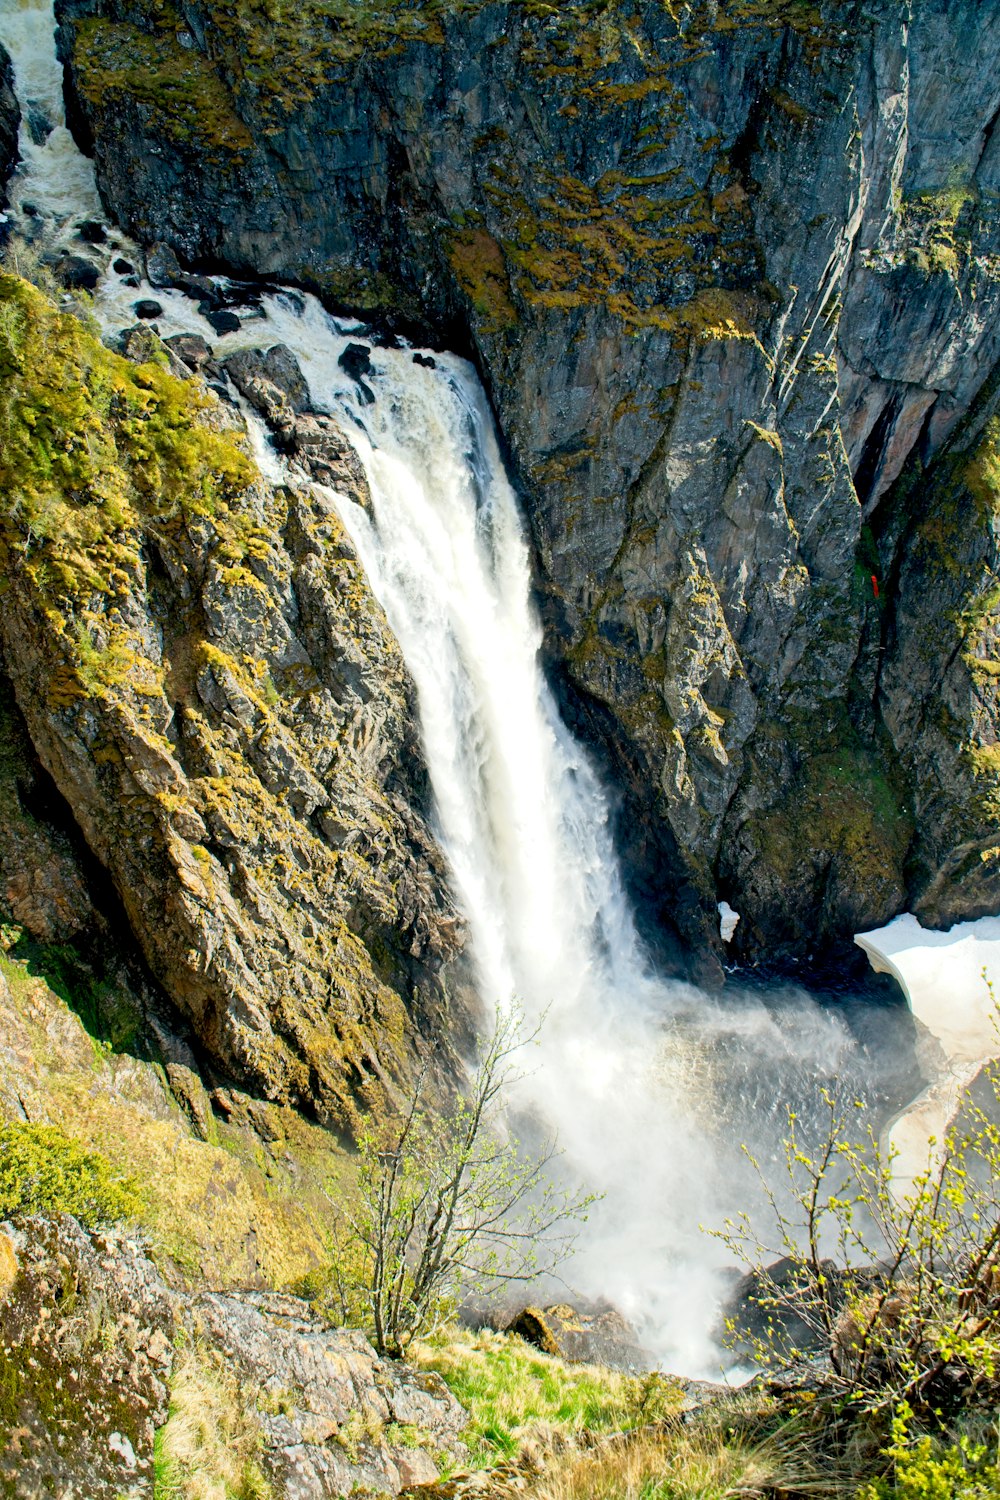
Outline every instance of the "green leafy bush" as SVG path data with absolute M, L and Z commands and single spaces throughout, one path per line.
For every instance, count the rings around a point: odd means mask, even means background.
M 0 1219 L 20 1214 L 60 1210 L 74 1215 L 88 1228 L 136 1217 L 143 1203 L 136 1181 L 116 1175 L 109 1161 L 100 1153 L 90 1152 L 56 1126 L 17 1122 L 0 1126 Z
M 906 1402 L 900 1404 L 892 1419 L 891 1442 L 884 1452 L 892 1464 L 891 1477 L 879 1477 L 859 1491 L 859 1500 L 960 1500 L 987 1500 L 1000 1494 L 1000 1461 L 998 1457 L 996 1428 L 991 1433 L 992 1443 L 973 1440 L 966 1432 L 949 1439 L 912 1431 L 913 1411 Z

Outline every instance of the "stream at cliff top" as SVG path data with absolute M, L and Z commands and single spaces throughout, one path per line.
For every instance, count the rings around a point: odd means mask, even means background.
M 573 1290 L 616 1303 L 664 1365 L 683 1373 L 717 1374 L 720 1358 L 712 1338 L 725 1251 L 698 1228 L 761 1202 L 740 1141 L 777 1172 L 789 1105 L 807 1122 L 824 1086 L 873 1099 L 885 1114 L 899 1073 L 900 1017 L 897 1013 L 823 1008 L 798 989 L 719 999 L 656 975 L 636 933 L 613 848 L 607 800 L 586 755 L 563 725 L 539 663 L 540 626 L 532 604 L 530 558 L 518 504 L 506 476 L 486 399 L 471 365 L 449 354 L 380 347 L 360 325 L 334 319 L 313 296 L 277 290 L 236 308 L 243 326 L 220 338 L 183 293 L 135 284 L 106 266 L 94 294 L 94 310 L 108 335 L 137 322 L 133 304 L 146 296 L 160 303 L 159 331 L 201 333 L 222 357 L 240 348 L 285 344 L 299 359 L 315 407 L 337 416 L 364 465 L 373 498 L 371 515 L 341 497 L 339 508 L 417 684 L 422 738 L 435 798 L 437 830 L 467 924 L 485 1005 L 517 1003 L 541 1033 L 515 1105 L 559 1132 L 566 1171 L 602 1195 L 565 1277 Z M 12 187 L 12 212 L 26 239 L 86 251 L 76 232 L 80 221 L 103 217 L 90 167 L 65 130 L 50 7 L 0 1 L 0 38 L 12 53 L 23 112 L 22 165 Z M 258 422 L 249 421 L 266 477 L 290 477 Z M 368 345 L 371 369 L 360 385 L 338 362 L 350 341 Z M 122 255 L 140 265 L 141 254 L 112 230 L 101 261 Z

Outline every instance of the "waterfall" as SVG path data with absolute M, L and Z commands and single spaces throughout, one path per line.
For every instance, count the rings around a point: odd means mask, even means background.
M 690 987 L 657 978 L 637 936 L 613 847 L 607 801 L 586 755 L 562 723 L 539 662 L 540 625 L 532 604 L 529 550 L 517 501 L 506 476 L 487 402 L 471 365 L 447 353 L 427 356 L 367 339 L 371 369 L 359 384 L 338 363 L 348 343 L 365 337 L 363 328 L 332 318 L 315 298 L 295 292 L 268 294 L 239 331 L 219 338 L 182 293 L 149 288 L 105 265 L 93 305 L 109 334 L 135 322 L 133 302 L 148 295 L 161 304 L 160 333 L 200 332 L 224 355 L 242 347 L 284 344 L 298 357 L 315 406 L 336 415 L 364 465 L 371 491 L 371 513 L 340 497 L 340 510 L 417 685 L 422 743 L 433 786 L 438 832 L 468 929 L 485 1004 L 520 1007 L 539 1035 L 517 1103 L 558 1130 L 568 1172 L 602 1195 L 566 1275 L 575 1290 L 611 1299 L 635 1322 L 644 1341 L 670 1368 L 697 1374 L 719 1369 L 712 1338 L 721 1250 L 698 1226 L 750 1206 L 754 1189 L 737 1143 L 748 1137 L 766 1162 L 781 1137 L 784 1101 L 816 1093 L 817 1083 L 841 1076 L 856 1090 L 866 1065 L 843 1022 L 797 993 L 776 1010 L 758 1003 L 722 1006 Z M 0 0 L 0 38 L 12 53 L 25 120 L 11 204 L 22 233 L 46 245 L 66 245 L 80 220 L 102 217 L 91 164 L 78 153 L 65 126 L 50 4 Z M 257 424 L 251 433 L 266 473 L 280 478 L 284 467 Z M 112 232 L 104 258 L 142 259 L 121 234 Z

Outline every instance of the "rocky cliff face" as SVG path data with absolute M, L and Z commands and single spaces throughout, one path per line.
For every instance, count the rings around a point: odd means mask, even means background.
M 145 330 L 126 339 L 131 360 L 108 352 L 72 314 L 62 314 L 23 280 L 1 277 L 0 542 L 4 587 L 0 645 L 31 745 L 115 886 L 148 963 L 216 1066 L 265 1099 L 293 1103 L 342 1128 L 408 1069 L 421 1034 L 447 1010 L 447 971 L 461 944 L 442 865 L 423 818 L 426 796 L 408 678 L 400 655 L 327 494 L 310 483 L 293 490 L 264 484 L 252 460 L 242 418 Z M 66 939 L 87 926 L 87 906 L 65 837 L 31 815 L 29 790 L 13 777 L 10 817 L 1 865 L 9 908 L 37 939 Z M 363 477 L 336 432 L 303 410 L 288 361 L 241 356 L 246 387 L 284 401 L 296 446 L 328 481 L 363 501 Z M 204 364 L 208 352 L 183 344 L 192 365 Z M 291 396 L 268 380 L 280 369 Z
M 632 872 L 654 924 L 703 935 L 720 894 L 745 915 L 737 940 L 745 956 L 780 947 L 801 953 L 911 906 L 930 922 L 997 908 L 992 641 L 996 471 L 982 455 L 999 339 L 1000 33 L 973 0 L 855 3 L 570 4 L 484 3 L 231 8 L 211 1 L 59 0 L 77 130 L 94 148 L 104 200 L 135 236 L 168 242 L 187 260 L 309 282 L 342 306 L 412 318 L 473 344 L 530 508 L 551 665 L 573 718 L 603 754 L 633 816 L 621 820 Z

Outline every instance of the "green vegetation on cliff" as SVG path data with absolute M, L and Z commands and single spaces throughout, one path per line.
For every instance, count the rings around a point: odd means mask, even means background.
M 108 351 L 76 315 L 60 312 L 28 282 L 5 274 L 0 279 L 0 559 L 9 586 L 18 573 L 30 581 L 39 604 L 65 638 L 67 675 L 53 685 L 53 693 L 96 693 L 128 676 L 155 693 L 158 685 L 136 647 L 119 609 L 134 583 L 144 523 L 163 529 L 218 517 L 254 479 L 255 469 L 235 434 L 212 423 L 216 403 L 191 382 L 178 381 L 155 363 L 137 366 Z M 252 543 L 246 532 L 237 556 Z
M 72 1214 L 88 1227 L 137 1217 L 144 1205 L 137 1180 L 115 1174 L 107 1158 L 98 1152 L 88 1151 L 57 1126 L 17 1122 L 0 1126 L 0 1219 L 39 1212 L 63 1212 Z

